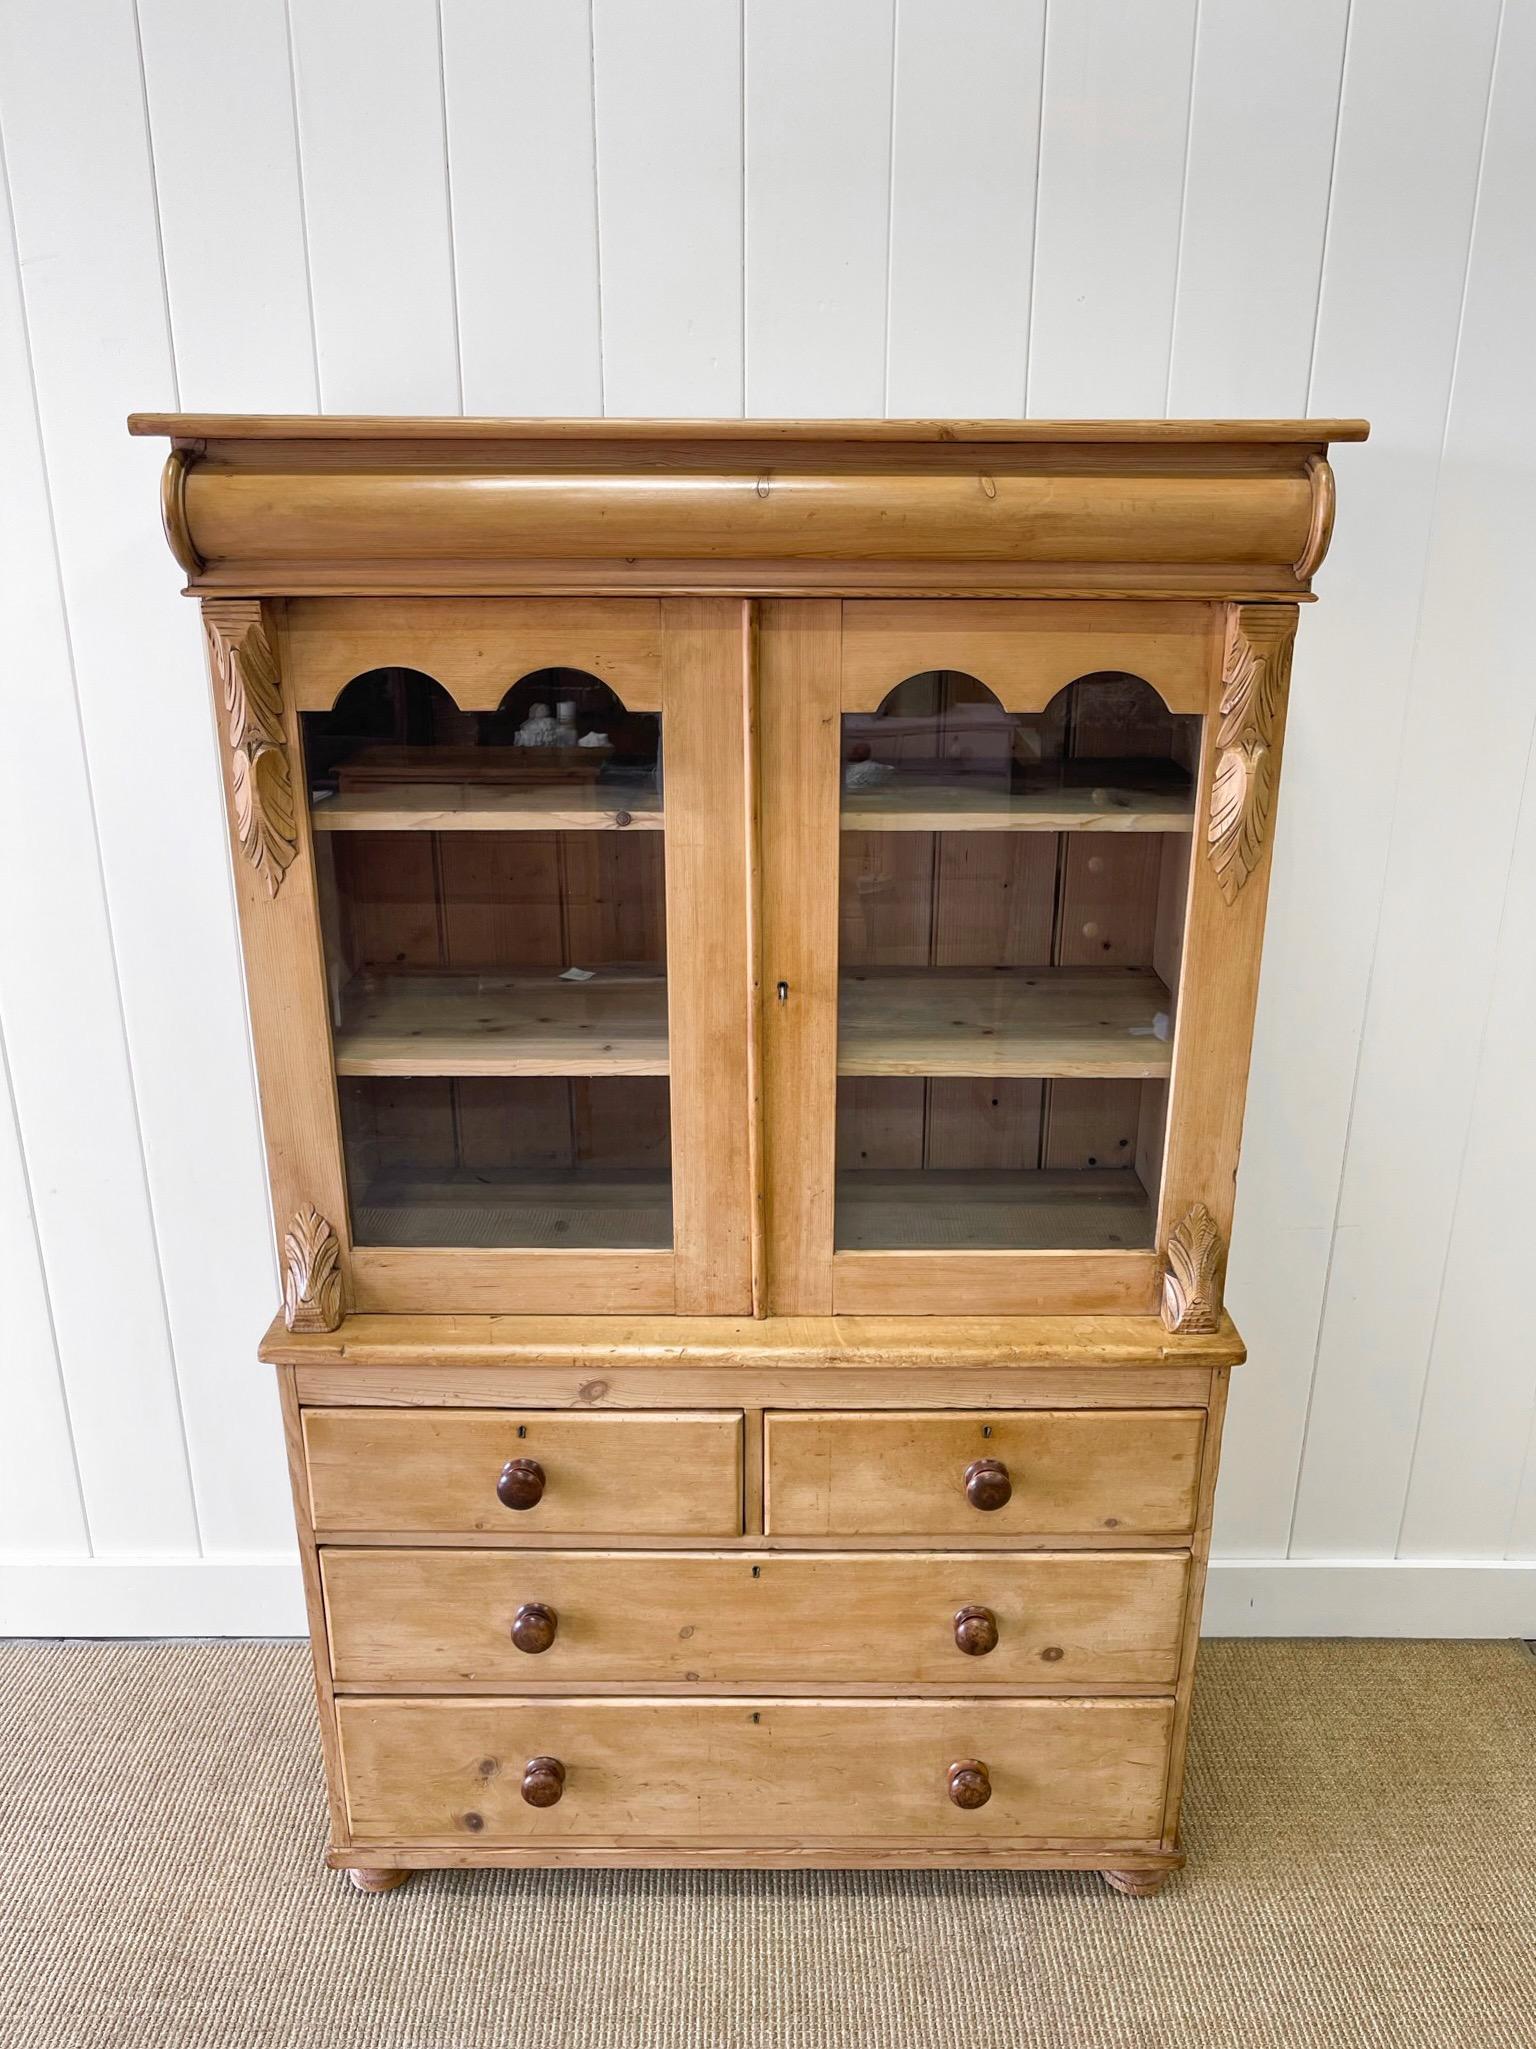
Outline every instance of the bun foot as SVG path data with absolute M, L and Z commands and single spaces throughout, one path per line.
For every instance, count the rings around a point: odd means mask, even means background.
M 1161 1892 L 1168 1875 L 1166 1870 L 1106 1870 L 1100 1874 L 1110 1888 L 1128 1896 L 1139 1898 L 1152 1897 Z
M 350 1868 L 348 1873 L 351 1883 L 358 1891 L 368 1894 L 377 1894 L 389 1892 L 404 1884 L 412 1874 L 409 1869 L 384 1868 Z

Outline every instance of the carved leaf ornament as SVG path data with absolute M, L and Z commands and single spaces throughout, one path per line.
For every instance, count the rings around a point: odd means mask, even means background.
M 1230 614 L 1225 653 L 1213 793 L 1208 832 L 1209 848 L 1224 899 L 1230 904 L 1259 865 L 1270 825 L 1278 766 L 1275 739 L 1289 681 L 1296 614 L 1291 608 L 1239 607 Z
M 245 601 L 217 601 L 204 604 L 204 621 L 221 688 L 221 707 L 227 743 L 231 751 L 232 787 L 239 847 L 274 898 L 294 855 L 297 841 L 292 781 L 283 737 L 281 691 L 276 659 L 262 623 L 259 604 Z
M 1180 1333 L 1210 1333 L 1218 1330 L 1222 1308 L 1222 1286 L 1225 1249 L 1214 1219 L 1204 1204 L 1195 1204 L 1182 1218 L 1169 1236 L 1163 1280 L 1162 1319 L 1168 1330 Z
M 334 1230 L 311 1204 L 306 1204 L 294 1214 L 284 1238 L 284 1316 L 288 1330 L 304 1332 L 336 1330 L 342 1319 L 342 1294 L 339 1262 L 340 1246 Z

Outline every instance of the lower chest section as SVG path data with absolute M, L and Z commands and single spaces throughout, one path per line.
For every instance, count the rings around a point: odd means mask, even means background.
M 1176 1812 L 1221 1404 L 1214 1372 L 1167 1398 L 1137 1402 L 1134 1381 L 1105 1380 L 1103 1402 L 1051 1400 L 1048 1379 L 1026 1404 L 862 1406 L 757 1403 L 745 1383 L 741 1406 L 676 1404 L 588 1411 L 500 1401 L 367 1399 L 393 1390 L 359 1376 L 356 1401 L 304 1401 L 302 1383 L 288 1382 L 295 1481 L 331 1779 L 334 1861 L 416 1863 L 619 1862 L 1177 1862 Z

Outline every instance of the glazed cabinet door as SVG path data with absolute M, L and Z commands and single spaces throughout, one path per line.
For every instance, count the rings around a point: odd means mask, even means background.
M 746 736 L 748 616 L 736 600 L 311 599 L 264 606 L 243 599 L 204 602 L 221 703 L 254 1027 L 291 1321 L 332 1328 L 343 1307 L 358 1311 L 751 1312 L 751 1224 Z
M 774 1313 L 1145 1313 L 1156 1308 L 1171 1270 L 1169 1317 L 1192 1329 L 1218 1316 L 1267 877 L 1267 845 L 1294 606 L 874 599 L 764 605 L 760 636 L 767 1292 Z

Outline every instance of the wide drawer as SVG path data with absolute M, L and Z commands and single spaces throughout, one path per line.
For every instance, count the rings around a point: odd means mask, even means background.
M 774 1534 L 813 1536 L 878 1534 L 968 1538 L 1034 1535 L 1182 1535 L 1192 1531 L 1204 1418 L 1201 1410 L 1083 1410 L 848 1413 L 774 1413 L 765 1419 L 766 1529 Z
M 742 1419 L 739 1413 L 569 1413 L 556 1410 L 305 1409 L 303 1427 L 314 1528 L 321 1533 L 491 1532 L 524 1538 L 546 1534 L 735 1536 L 742 1529 Z M 528 1505 L 508 1507 L 497 1491 L 507 1466 L 519 1465 L 503 1492 Z
M 1149 1844 L 1160 1836 L 1173 1706 L 1167 1699 L 801 1701 L 750 1697 L 714 1701 L 515 1699 L 481 1701 L 345 1698 L 336 1703 L 353 1839 L 486 1845 L 608 1841 L 770 1843 L 840 1839 Z M 962 1807 L 951 1798 L 952 1766 L 977 1764 L 991 1793 L 983 1805 Z M 525 1787 L 538 1797 L 558 1796 L 552 1805 L 531 1805 Z
M 531 1684 L 572 1689 L 591 1685 L 785 1688 L 1007 1685 L 1090 1691 L 1107 1686 L 1171 1687 L 1176 1679 L 1189 1566 L 1186 1553 L 907 1553 L 896 1555 L 326 1549 L 321 1554 L 333 1669 L 338 1686 L 362 1690 L 514 1691 Z

